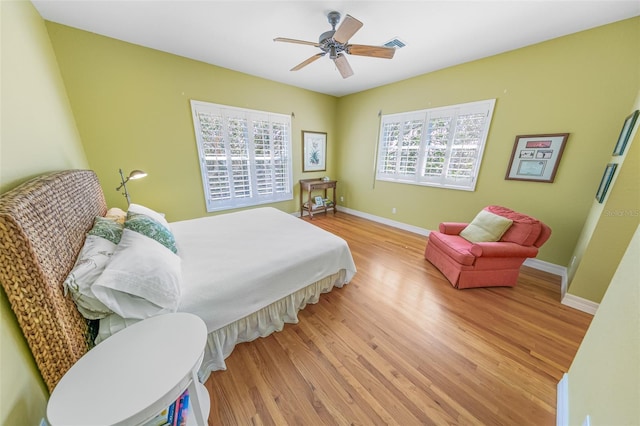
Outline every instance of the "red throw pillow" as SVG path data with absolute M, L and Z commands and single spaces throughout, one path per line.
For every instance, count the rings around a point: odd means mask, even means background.
M 504 207 L 492 205 L 485 208 L 485 210 L 512 220 L 513 222 L 512 226 L 507 230 L 499 241 L 512 242 L 525 246 L 530 246 L 534 244 L 540 234 L 542 228 L 539 220 Z

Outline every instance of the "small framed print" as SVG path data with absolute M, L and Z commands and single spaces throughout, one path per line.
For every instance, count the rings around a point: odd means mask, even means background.
M 317 206 L 321 207 L 324 206 L 324 202 L 322 197 L 320 196 L 315 196 L 314 200 L 316 205 Z
M 303 151 L 303 172 L 320 171 L 326 171 L 326 166 L 327 133 L 321 132 L 302 131 Z
M 556 172 L 568 138 L 569 133 L 559 133 L 557 134 L 525 135 L 517 135 L 513 148 L 505 179 L 510 180 L 516 180 L 546 182 L 550 183 L 554 181 Z
M 617 167 L 617 163 L 610 163 L 606 166 L 600 183 L 598 189 L 596 193 L 596 198 L 599 203 L 603 202 L 605 198 L 610 185 L 614 175 Z
M 640 111 L 636 110 L 630 115 L 625 119 L 622 129 L 616 144 L 613 152 L 613 156 L 619 156 L 623 154 L 628 141 L 632 132 L 634 126 L 640 113 Z

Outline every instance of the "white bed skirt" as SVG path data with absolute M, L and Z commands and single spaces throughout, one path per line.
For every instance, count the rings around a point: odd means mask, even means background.
M 281 331 L 286 323 L 298 323 L 297 313 L 308 304 L 317 303 L 321 294 L 329 292 L 335 287 L 342 288 L 346 283 L 347 271 L 343 269 L 336 273 L 309 285 L 247 316 L 228 325 L 209 333 L 205 350 L 203 361 L 198 374 L 200 381 L 204 383 L 212 371 L 227 369 L 224 361 L 232 352 L 236 344 L 251 341 L 261 337 L 265 337 L 276 331 Z M 95 343 L 98 344 L 110 336 L 140 320 L 120 318 L 116 313 L 100 320 L 99 332 Z
M 286 323 L 298 323 L 298 312 L 308 304 L 313 304 L 317 303 L 321 294 L 329 292 L 335 287 L 341 288 L 345 284 L 346 270 L 340 270 L 339 272 L 314 283 L 269 305 L 262 309 L 250 315 L 212 332 L 208 336 L 207 345 L 205 349 L 204 359 L 198 375 L 201 382 L 205 382 L 212 371 L 226 370 L 226 365 L 224 361 L 232 352 L 236 344 L 251 341 L 261 337 L 265 337 L 276 331 L 281 331 Z

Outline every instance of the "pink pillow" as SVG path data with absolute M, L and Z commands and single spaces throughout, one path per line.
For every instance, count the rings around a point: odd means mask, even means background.
M 499 241 L 512 242 L 525 246 L 530 246 L 534 244 L 540 234 L 542 227 L 540 221 L 534 218 L 514 211 L 504 207 L 492 205 L 485 208 L 485 210 L 512 220 L 513 222 L 512 226 L 507 230 Z

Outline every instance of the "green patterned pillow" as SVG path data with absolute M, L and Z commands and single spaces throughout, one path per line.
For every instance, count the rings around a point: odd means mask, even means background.
M 174 253 L 177 253 L 177 249 L 175 239 L 170 230 L 160 223 L 148 216 L 143 214 L 128 212 L 124 227 L 148 237 L 160 243 L 169 249 Z
M 124 225 L 117 222 L 113 220 L 97 216 L 94 220 L 94 225 L 88 233 L 90 235 L 101 237 L 115 244 L 119 243 L 121 238 Z

